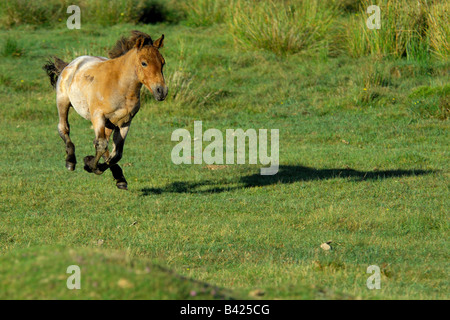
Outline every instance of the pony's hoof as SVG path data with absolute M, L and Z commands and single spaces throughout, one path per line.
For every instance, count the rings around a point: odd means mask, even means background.
M 66 168 L 70 171 L 74 171 L 76 166 L 76 165 L 75 163 L 67 162 L 66 163 Z
M 103 174 L 104 171 L 100 170 L 98 167 L 94 170 L 93 171 L 96 175 L 100 175 Z
M 110 167 L 107 164 L 103 163 L 97 163 L 96 167 L 94 168 L 93 169 L 93 164 L 95 157 L 93 156 L 86 156 L 84 159 L 85 167 L 84 165 L 84 170 L 85 170 L 90 173 L 95 173 L 96 175 L 100 175 Z
M 125 182 L 118 182 L 116 185 L 118 189 L 124 190 L 128 190 L 127 185 L 127 183 Z
M 85 167 L 84 165 L 84 170 L 90 173 L 94 172 L 93 171 L 90 165 L 90 163 L 94 158 L 94 156 L 86 156 L 84 159 Z

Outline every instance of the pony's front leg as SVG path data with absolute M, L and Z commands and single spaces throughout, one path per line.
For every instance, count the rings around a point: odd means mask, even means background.
M 118 163 L 122 157 L 124 144 L 129 128 L 130 124 L 129 122 L 121 127 L 116 127 L 114 131 L 113 140 L 113 149 L 111 153 L 107 152 L 104 154 L 105 161 L 109 166 L 115 180 L 116 180 L 116 184 L 117 188 L 127 190 L 127 182 L 124 176 L 121 168 Z
M 104 115 L 97 114 L 92 117 L 92 122 L 94 129 L 96 138 L 93 142 L 96 150 L 96 156 L 87 156 L 83 159 L 85 164 L 84 169 L 89 172 L 93 172 L 98 175 L 102 174 L 106 170 L 110 167 L 107 163 L 99 164 L 99 161 L 103 154 L 107 151 L 108 145 L 108 141 L 106 137 L 105 130 L 105 123 L 106 121 Z

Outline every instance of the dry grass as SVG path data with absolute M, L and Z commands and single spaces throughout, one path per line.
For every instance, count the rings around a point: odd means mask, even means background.
M 440 59 L 444 60 L 448 60 L 450 56 L 450 26 L 449 22 L 450 12 L 450 2 L 446 1 L 447 2 L 441 2 L 435 3 L 429 6 L 427 13 L 428 23 L 428 34 L 431 48 L 434 54 Z

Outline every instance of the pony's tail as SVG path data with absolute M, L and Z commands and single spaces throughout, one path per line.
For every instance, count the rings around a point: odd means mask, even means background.
M 43 70 L 45 70 L 50 79 L 50 82 L 53 88 L 56 88 L 57 79 L 63 70 L 68 64 L 62 60 L 54 56 L 52 60 L 52 58 L 48 59 L 47 63 L 43 66 Z

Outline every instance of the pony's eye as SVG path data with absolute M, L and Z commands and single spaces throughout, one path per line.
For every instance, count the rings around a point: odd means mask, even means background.
M 142 62 L 141 64 L 144 68 L 145 66 L 146 68 L 147 64 L 146 62 Z

